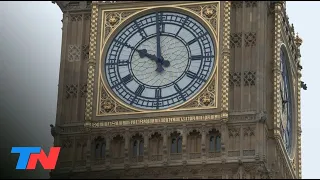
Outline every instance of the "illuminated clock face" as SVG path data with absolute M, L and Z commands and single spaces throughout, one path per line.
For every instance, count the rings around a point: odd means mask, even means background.
M 179 13 L 173 12 L 159 11 L 135 19 L 125 26 L 113 39 L 108 48 L 105 60 L 105 73 L 107 82 L 109 87 L 118 98 L 123 102 L 135 108 L 150 110 L 158 110 L 170 108 L 182 104 L 190 99 L 201 90 L 211 76 L 213 72 L 215 61 L 215 45 L 211 36 L 205 27 L 192 17 Z
M 282 105 L 281 122 L 282 135 L 286 149 L 289 153 L 291 153 L 292 143 L 292 105 L 290 82 L 289 73 L 288 62 L 289 64 L 288 57 L 285 50 L 283 48 L 280 53 L 281 63 L 281 81 L 280 88 Z

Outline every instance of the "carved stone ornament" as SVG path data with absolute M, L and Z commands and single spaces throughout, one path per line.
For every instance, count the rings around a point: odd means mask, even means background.
M 101 82 L 101 92 L 100 99 L 99 114 L 107 114 L 114 113 L 125 112 L 129 112 L 131 111 L 122 106 L 111 98 L 111 97 Z
M 124 11 L 120 12 L 105 12 L 104 15 L 104 29 L 103 44 L 104 45 L 107 39 L 107 38 L 112 32 L 116 27 L 119 23 L 120 24 L 126 20 L 128 16 L 136 12 L 134 11 Z M 102 46 L 101 48 L 103 48 Z
M 196 108 L 211 107 L 215 108 L 217 103 L 216 100 L 217 93 L 216 88 L 216 83 L 217 79 L 215 74 L 213 78 L 204 91 L 203 91 L 193 100 L 187 104 L 181 107 L 182 109 L 185 108 Z
M 219 10 L 219 4 L 215 2 L 214 3 L 205 5 L 193 6 L 186 6 L 186 7 L 202 17 L 203 18 L 208 21 L 208 22 L 211 26 L 213 29 L 215 34 L 217 35 L 218 26 L 219 18 L 218 14 Z

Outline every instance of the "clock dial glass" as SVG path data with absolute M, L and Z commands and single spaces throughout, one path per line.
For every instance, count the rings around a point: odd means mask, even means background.
M 284 142 L 286 148 L 288 152 L 291 152 L 292 144 L 292 104 L 290 84 L 289 75 L 288 63 L 289 63 L 287 54 L 286 53 L 285 49 L 281 49 L 280 55 L 281 63 L 281 82 L 280 87 L 282 106 L 282 111 L 281 115 L 282 115 L 281 119 L 282 121 L 281 125 L 282 135 Z
M 154 110 L 171 108 L 187 101 L 199 92 L 211 76 L 213 72 L 215 61 L 215 45 L 213 40 L 206 28 L 200 23 L 192 17 L 179 13 L 174 12 L 158 11 L 133 20 L 122 29 L 113 39 L 108 47 L 107 54 L 105 60 L 105 72 L 107 83 L 116 96 L 125 103 L 139 109 Z

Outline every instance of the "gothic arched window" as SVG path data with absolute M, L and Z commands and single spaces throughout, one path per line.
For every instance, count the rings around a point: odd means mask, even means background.
M 101 159 L 105 158 L 105 151 L 106 143 L 105 139 L 100 136 L 98 137 L 94 140 L 94 148 L 95 146 L 94 154 L 94 158 L 97 159 Z
M 215 146 L 215 150 L 216 152 L 220 152 L 221 148 L 221 139 L 220 135 L 218 136 L 216 136 L 216 140 L 215 144 L 216 142 Z
M 181 153 L 182 151 L 182 137 L 177 133 L 176 133 L 172 135 L 171 140 L 171 153 Z
M 209 146 L 209 150 L 210 152 L 214 151 L 214 141 L 215 143 L 214 139 L 215 140 L 214 136 L 210 136 Z
M 143 155 L 144 149 L 144 143 L 145 142 L 141 141 L 139 143 L 139 154 L 137 155 L 142 156 Z
M 134 141 L 133 146 L 133 151 L 132 149 L 133 153 L 133 156 L 136 156 L 137 155 L 138 147 L 138 141 L 136 141 L 138 140 Z
M 95 158 L 97 159 L 101 157 L 99 157 L 100 155 L 100 144 L 96 144 L 95 149 Z
M 135 135 L 132 139 L 132 156 L 134 157 L 139 156 L 143 156 L 144 148 L 144 143 L 143 138 L 139 135 Z
M 221 148 L 221 135 L 217 130 L 213 129 L 213 130 L 209 132 L 209 152 L 220 152 Z
M 195 131 L 190 132 L 188 136 L 188 142 L 187 140 L 188 148 L 189 153 L 200 153 L 201 149 L 201 135 L 198 131 L 194 130 Z
M 124 156 L 124 139 L 123 137 L 118 135 L 119 136 L 117 136 L 112 139 L 111 152 L 112 158 L 123 158 Z
M 163 139 L 159 133 L 156 133 L 152 135 L 149 142 L 149 149 L 150 155 L 158 155 L 162 154 L 162 149 Z

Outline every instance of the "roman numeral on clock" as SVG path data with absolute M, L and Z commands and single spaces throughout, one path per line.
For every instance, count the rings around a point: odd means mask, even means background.
M 193 61 L 201 60 L 205 59 L 206 59 L 206 60 L 207 61 L 211 60 L 212 57 L 213 58 L 215 57 L 212 55 L 208 56 L 198 55 L 193 55 L 189 58 Z M 210 59 L 207 59 L 205 58 L 210 58 Z
M 175 36 L 179 36 L 178 35 L 182 29 L 185 25 L 189 18 L 190 17 L 186 17 L 183 22 L 179 29 L 175 35 Z
M 200 39 L 202 37 L 208 34 L 206 31 L 205 33 L 204 33 L 201 35 L 197 37 L 196 37 L 192 40 L 188 42 L 187 41 L 187 45 L 190 45 L 194 43 Z
M 141 95 L 143 92 L 145 88 L 146 87 L 142 85 L 138 85 L 140 86 L 136 89 L 135 94 L 137 96 L 141 96 Z
M 195 73 L 188 70 L 186 73 L 186 76 L 192 79 L 197 79 L 203 81 L 204 81 L 206 80 L 200 77 Z
M 155 97 L 156 99 L 160 99 L 162 97 L 161 94 L 161 89 L 156 89 L 155 92 Z
M 192 55 L 190 59 L 193 61 L 194 60 L 202 60 L 203 58 L 203 56 L 201 55 L 194 55 L 193 57 Z
M 196 73 L 193 72 L 188 70 L 186 73 L 186 76 L 192 79 L 194 79 L 198 77 Z
M 180 97 L 185 101 L 186 101 L 186 99 L 183 94 L 182 95 L 181 88 L 177 85 L 179 84 L 174 84 L 174 86 L 175 90 L 179 93 Z
M 163 23 L 163 13 L 160 13 L 160 18 L 159 16 L 160 20 L 160 27 L 161 27 L 160 31 L 161 33 L 165 32 L 165 23 Z
M 146 38 L 147 35 L 145 31 L 143 30 L 145 29 L 141 29 L 141 28 L 137 22 L 135 20 L 134 22 L 135 24 L 138 30 L 138 31 L 142 37 L 142 38 Z
M 133 80 L 133 78 L 131 74 L 128 74 L 128 75 L 122 78 L 121 81 L 123 84 L 126 84 Z
M 112 63 L 106 63 L 106 65 L 114 65 L 123 66 L 127 66 L 129 62 L 128 60 L 119 60 L 119 61 Z

